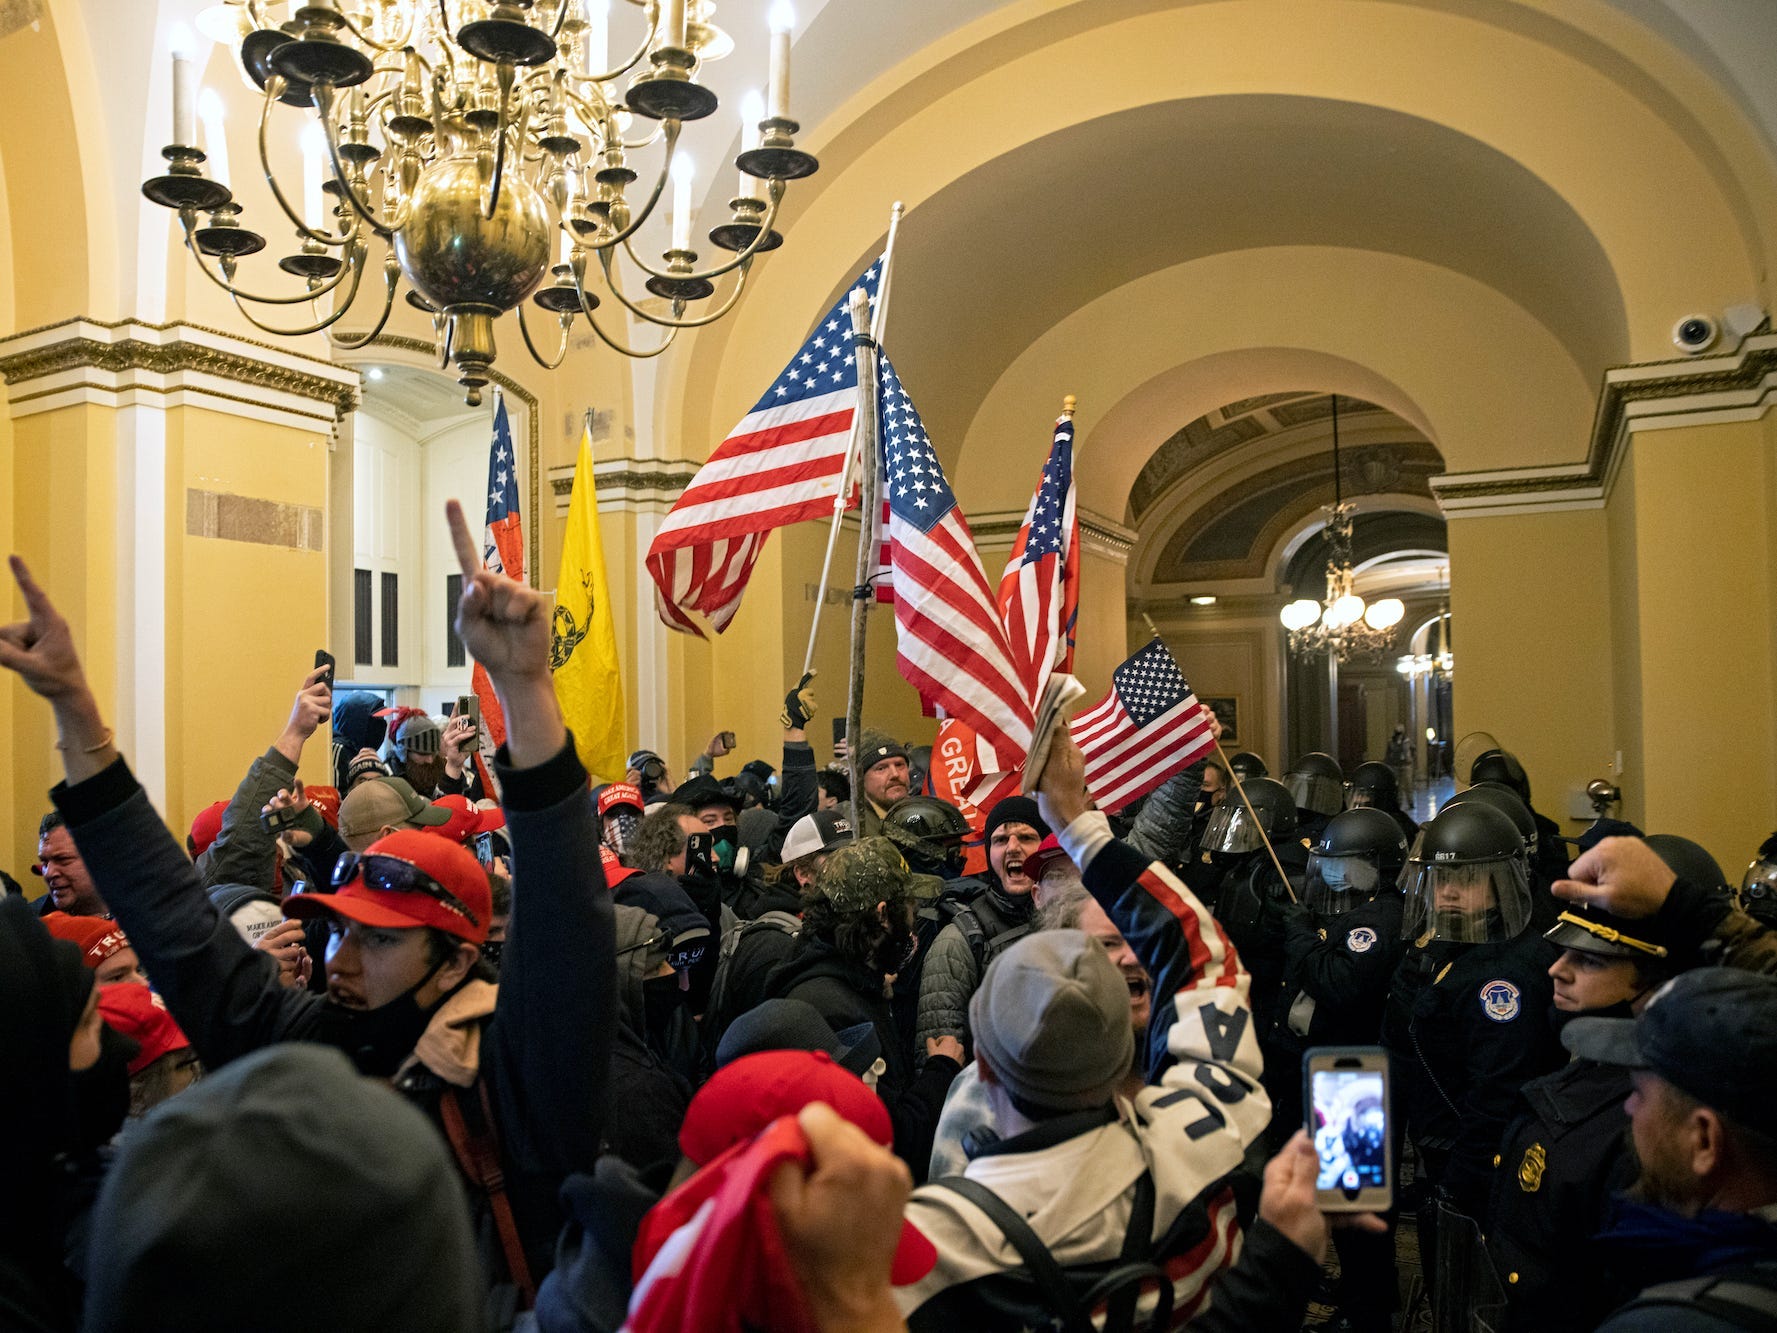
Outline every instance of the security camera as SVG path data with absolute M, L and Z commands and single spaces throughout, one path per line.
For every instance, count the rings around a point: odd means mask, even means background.
M 1700 354 L 1714 345 L 1718 336 L 1717 323 L 1707 315 L 1695 314 L 1681 318 L 1673 327 L 1672 338 L 1674 346 L 1683 352 L 1693 355 Z

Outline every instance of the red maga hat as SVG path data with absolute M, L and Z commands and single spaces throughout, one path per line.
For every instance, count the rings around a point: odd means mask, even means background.
M 404 829 L 377 840 L 361 854 L 341 855 L 334 869 L 334 893 L 295 893 L 282 901 L 287 916 L 302 919 L 330 913 L 373 927 L 402 928 L 431 927 L 478 945 L 485 942 L 492 914 L 491 891 L 485 870 L 471 853 L 459 844 L 418 829 Z

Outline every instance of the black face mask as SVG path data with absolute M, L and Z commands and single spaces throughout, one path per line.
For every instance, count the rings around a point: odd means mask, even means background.
M 1588 1017 L 1613 1018 L 1633 1018 L 1632 1001 L 1624 1001 L 1601 1009 L 1574 1011 L 1566 1011 L 1552 1007 L 1548 1012 L 1547 1017 L 1550 1028 L 1558 1040 L 1568 1023 L 1576 1019 Z
M 134 1040 L 103 1024 L 101 1030 L 99 1058 L 90 1068 L 70 1072 L 69 1084 L 73 1115 L 71 1150 L 78 1152 L 96 1149 L 108 1143 L 122 1127 L 129 1111 L 130 1093 L 128 1063 L 141 1049 Z
M 413 997 L 445 964 L 441 962 L 401 995 L 383 1005 L 367 1010 L 350 1008 L 329 1000 L 322 1014 L 321 1038 L 347 1054 L 362 1075 L 389 1079 L 409 1054 L 430 1020 L 431 1010 L 422 1009 Z

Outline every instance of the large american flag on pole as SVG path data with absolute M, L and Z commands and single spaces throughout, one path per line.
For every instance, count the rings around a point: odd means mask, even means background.
M 967 723 L 1001 760 L 998 769 L 1010 769 L 1029 749 L 1034 708 L 1013 665 L 992 587 L 988 582 L 966 522 L 918 414 L 886 355 L 880 359 L 880 490 L 887 513 L 883 555 L 889 581 L 877 594 L 891 593 L 897 622 L 897 665 L 928 706 Z
M 509 417 L 503 397 L 497 395 L 489 462 L 483 560 L 486 571 L 505 574 L 521 583 L 526 580 L 524 548 L 516 471 L 516 460 Z M 471 687 L 480 704 L 483 731 L 496 749 L 507 737 L 503 714 L 486 669 L 477 661 L 472 670 Z M 491 790 L 485 765 L 477 753 L 477 767 L 484 777 L 483 792 Z
M 1073 468 L 1074 427 L 1070 416 L 1057 420 L 1051 449 L 999 585 L 998 606 L 1015 666 L 1034 708 L 1051 673 L 1072 671 L 1080 573 L 1077 512 Z
M 863 287 L 874 309 L 884 262 L 879 257 L 826 315 L 749 412 L 711 454 L 673 506 L 650 545 L 646 563 L 656 586 L 656 608 L 667 626 L 702 637 L 702 629 L 688 612 L 702 613 L 720 633 L 733 618 L 768 531 L 791 523 L 830 518 L 851 443 L 859 394 L 848 310 L 850 290 Z
M 1124 807 L 1216 749 L 1210 714 L 1202 707 L 1165 645 L 1157 637 L 1114 670 L 1112 688 L 1102 701 L 1072 718 L 1068 730 L 1084 755 L 1087 788 L 1101 808 L 1114 811 Z

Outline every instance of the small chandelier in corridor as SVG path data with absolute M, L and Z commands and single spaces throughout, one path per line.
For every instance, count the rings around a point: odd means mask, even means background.
M 1355 592 L 1351 556 L 1354 507 L 1342 499 L 1337 394 L 1332 397 L 1333 460 L 1335 489 L 1334 504 L 1323 509 L 1328 556 L 1325 597 L 1319 603 L 1303 597 L 1281 608 L 1280 619 L 1287 630 L 1290 654 L 1305 660 L 1326 656 L 1340 662 L 1380 662 L 1394 644 L 1394 628 L 1404 616 L 1404 605 L 1399 598 L 1385 598 L 1369 605 Z
M 815 172 L 817 160 L 792 142 L 798 124 L 789 115 L 790 9 L 779 0 L 771 16 L 769 98 L 744 103 L 739 193 L 707 240 L 724 254 L 700 271 L 693 242 L 690 160 L 678 150 L 682 127 L 716 111 L 718 97 L 696 79 L 701 65 L 734 45 L 712 22 L 713 0 L 659 0 L 642 7 L 647 29 L 632 50 L 607 58 L 602 3 L 563 0 L 223 0 L 200 18 L 200 28 L 227 35 L 245 73 L 261 91 L 256 162 L 298 244 L 277 266 L 299 281 L 293 292 L 276 293 L 240 279 L 239 260 L 264 248 L 268 238 L 249 228 L 229 184 L 206 176 L 197 142 L 194 61 L 175 51 L 173 141 L 163 152 L 170 169 L 142 185 L 146 197 L 175 211 L 192 258 L 256 329 L 293 338 L 325 330 L 338 348 L 362 347 L 382 331 L 404 276 L 408 302 L 431 316 L 440 364 L 453 362 L 470 405 L 478 403 L 495 357 L 494 320 L 515 308 L 529 353 L 548 370 L 560 365 L 581 317 L 604 343 L 631 357 L 657 356 L 681 329 L 712 324 L 733 308 L 755 257 L 783 243 L 774 227 L 788 182 Z M 303 188 L 294 191 L 272 168 L 267 132 L 282 106 L 313 111 L 303 136 Z M 656 346 L 630 347 L 599 326 L 595 285 L 632 317 L 668 331 Z M 655 265 L 638 253 L 633 238 L 670 193 L 671 241 Z M 351 308 L 369 272 L 369 332 L 341 339 L 330 330 Z M 644 276 L 652 301 L 627 295 L 614 265 L 620 250 Z M 527 324 L 527 297 L 556 328 L 557 347 L 540 347 Z M 292 308 L 296 326 L 261 322 L 252 305 Z M 688 314 L 729 273 L 735 278 L 714 308 Z M 658 160 L 640 180 L 635 157 L 657 143 Z M 369 256 L 373 238 L 388 246 L 380 264 Z M 589 261 L 596 261 L 603 282 L 589 282 Z

